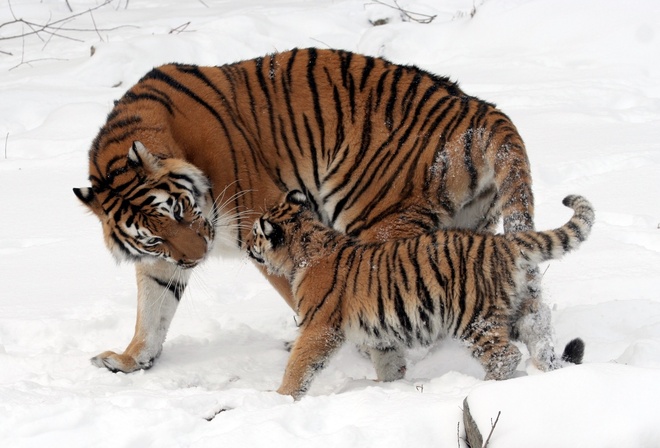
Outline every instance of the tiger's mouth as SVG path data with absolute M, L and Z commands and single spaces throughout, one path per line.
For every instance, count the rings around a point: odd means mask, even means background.
M 181 261 L 177 262 L 177 266 L 182 268 L 185 269 L 191 269 L 195 267 L 200 264 L 201 260 L 199 261 Z
M 247 250 L 248 256 L 254 260 L 256 262 L 260 264 L 264 264 L 265 260 L 258 254 L 254 252 L 254 248 L 250 246 Z

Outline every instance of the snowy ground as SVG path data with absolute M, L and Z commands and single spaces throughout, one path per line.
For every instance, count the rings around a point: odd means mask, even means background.
M 3 0 L 0 10 L 0 443 L 1 447 L 339 446 L 462 447 L 461 405 L 466 395 L 482 429 L 502 411 L 489 447 L 660 447 L 660 84 L 660 3 L 655 0 L 624 2 L 593 0 L 401 0 L 399 4 L 409 10 L 436 16 L 430 25 L 402 20 L 396 10 L 365 0 L 115 0 L 88 13 L 103 0 Z M 570 216 L 560 202 L 567 193 L 583 193 L 597 207 L 597 223 L 589 241 L 576 253 L 548 265 L 543 280 L 546 301 L 552 306 L 558 346 L 579 335 L 586 343 L 585 365 L 542 375 L 522 361 L 517 378 L 500 383 L 482 382 L 483 370 L 450 341 L 411 353 L 406 380 L 388 384 L 375 383 L 373 368 L 351 347 L 345 347 L 315 382 L 308 396 L 299 402 L 275 394 L 287 357 L 283 343 L 296 337 L 292 312 L 246 260 L 211 260 L 198 273 L 184 297 L 159 360 L 151 370 L 124 376 L 92 367 L 88 358 L 106 349 L 123 350 L 133 333 L 136 294 L 132 266 L 116 266 L 102 243 L 100 225 L 77 202 L 70 188 L 87 185 L 87 149 L 114 100 L 154 65 L 172 61 L 205 64 L 222 64 L 296 46 L 338 47 L 415 65 L 457 79 L 467 92 L 497 103 L 516 123 L 527 144 L 534 175 L 538 228 L 555 227 Z M 51 22 L 56 35 L 42 33 L 10 39 L 38 28 Z M 385 17 L 391 22 L 376 28 L 369 23 Z

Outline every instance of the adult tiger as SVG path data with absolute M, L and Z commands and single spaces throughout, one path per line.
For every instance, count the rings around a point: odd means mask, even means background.
M 137 320 L 134 337 L 123 353 L 105 352 L 91 359 L 96 366 L 126 372 L 150 367 L 159 353 L 191 271 L 214 247 L 239 253 L 256 212 L 277 203 L 283 192 L 298 188 L 310 198 L 311 206 L 325 224 L 367 242 L 417 234 L 440 227 L 468 228 L 478 231 L 493 231 L 502 215 L 505 233 L 533 229 L 533 200 L 529 165 L 522 139 L 508 117 L 491 104 L 465 94 L 454 82 L 416 68 L 340 50 L 298 49 L 218 67 L 171 64 L 152 69 L 117 102 L 90 148 L 89 164 L 91 188 L 73 189 L 78 198 L 100 218 L 107 245 L 117 259 L 135 261 L 138 292 Z M 554 353 L 547 309 L 539 300 L 538 271 L 530 270 L 529 292 L 515 326 L 545 370 L 558 361 Z M 291 289 L 284 278 L 266 276 L 292 307 Z M 395 365 L 389 379 L 401 377 Z

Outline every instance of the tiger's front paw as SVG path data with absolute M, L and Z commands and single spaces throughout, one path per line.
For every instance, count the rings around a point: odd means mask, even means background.
M 126 354 L 120 354 L 110 351 L 106 351 L 90 359 L 92 364 L 100 368 L 106 368 L 114 373 L 121 372 L 128 373 L 143 369 L 149 369 L 153 364 L 153 358 L 152 358 L 145 362 L 140 362 L 136 360 L 131 356 Z
M 278 394 L 292 396 L 295 401 L 299 401 L 306 393 L 306 389 L 298 387 L 293 387 L 289 385 L 282 384 L 277 391 Z

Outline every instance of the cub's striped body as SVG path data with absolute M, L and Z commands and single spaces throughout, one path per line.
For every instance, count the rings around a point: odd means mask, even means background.
M 321 224 L 311 210 L 303 192 L 288 193 L 286 200 L 265 214 L 254 223 L 252 236 L 248 242 L 248 253 L 272 272 L 290 278 L 299 317 L 300 334 L 294 345 L 279 392 L 299 398 L 305 393 L 315 374 L 344 340 L 350 340 L 380 355 L 374 361 L 379 379 L 389 379 L 391 365 L 380 365 L 381 358 L 397 361 L 401 372 L 405 371 L 405 361 L 391 357 L 402 348 L 419 344 L 427 346 L 439 338 L 449 336 L 463 341 L 486 370 L 486 379 L 508 379 L 520 361 L 521 354 L 510 338 L 511 328 L 525 297 L 527 270 L 541 262 L 558 258 L 577 247 L 589 236 L 595 213 L 588 201 L 578 196 L 568 196 L 563 203 L 574 210 L 574 216 L 562 228 L 544 232 L 525 231 L 515 234 L 497 235 L 460 230 L 438 231 L 413 237 L 380 243 L 362 243 Z M 563 358 L 576 363 L 581 362 L 584 345 L 580 339 L 575 339 L 567 347 Z
M 362 241 L 379 241 L 417 234 L 438 228 L 460 228 L 492 232 L 502 217 L 505 232 L 533 229 L 533 201 L 529 165 L 523 142 L 508 117 L 491 104 L 465 94 L 455 83 L 411 66 L 396 65 L 384 60 L 343 51 L 312 49 L 295 50 L 216 67 L 170 64 L 151 70 L 117 102 L 91 146 L 89 160 L 91 188 L 75 189 L 76 195 L 100 218 L 108 247 L 119 260 L 135 261 L 138 290 L 138 314 L 134 338 L 123 353 L 106 352 L 92 359 L 96 365 L 127 372 L 150 366 L 161 350 L 166 333 L 192 270 L 213 248 L 239 254 L 254 216 L 276 203 L 283 193 L 294 188 L 306 192 L 313 210 L 325 224 Z M 554 363 L 550 329 L 538 324 L 547 310 L 539 299 L 538 272 L 530 267 L 527 304 L 518 324 L 520 333 L 531 334 L 522 327 L 535 326 L 535 346 L 547 369 Z M 267 276 L 292 307 L 290 287 L 284 278 Z

